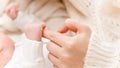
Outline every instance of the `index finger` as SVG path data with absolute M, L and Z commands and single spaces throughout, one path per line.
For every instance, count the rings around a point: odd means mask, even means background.
M 52 41 L 53 42 L 54 42 L 59 45 L 61 45 L 59 46 L 67 45 L 67 43 L 65 43 L 73 38 L 66 36 L 63 34 L 53 31 L 45 30 L 43 34 L 44 37 Z

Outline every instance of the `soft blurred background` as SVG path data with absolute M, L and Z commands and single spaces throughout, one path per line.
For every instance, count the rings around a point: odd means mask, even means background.
M 7 6 L 11 3 L 15 2 L 19 3 L 19 10 L 24 12 L 28 14 L 28 15 L 31 14 L 33 15 L 41 21 L 39 22 L 43 22 L 46 23 L 48 29 L 55 30 L 56 30 L 60 27 L 61 27 L 63 23 L 65 20 L 66 19 L 68 18 L 67 14 L 66 9 L 64 6 L 64 5 L 61 0 L 0 0 L 0 32 L 2 32 L 11 37 L 15 42 L 18 41 L 19 41 L 20 37 L 22 32 L 18 29 L 10 18 L 5 14 L 5 10 L 6 6 Z

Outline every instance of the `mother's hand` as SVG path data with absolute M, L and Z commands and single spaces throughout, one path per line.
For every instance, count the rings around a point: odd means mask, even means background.
M 0 33 L 0 68 L 4 68 L 4 66 L 8 63 L 12 56 L 14 49 L 14 45 L 13 47 L 14 44 L 12 40 L 8 37 L 2 33 Z
M 64 27 L 58 32 L 53 31 L 45 30 L 44 35 L 44 37 L 49 38 L 47 39 L 52 40 L 48 43 L 47 48 L 49 51 L 49 56 L 48 56 L 50 61 L 53 63 L 55 68 L 83 68 L 84 61 L 87 51 L 90 37 L 91 33 L 91 32 L 90 28 L 86 25 L 82 23 L 76 22 L 69 19 L 67 20 L 66 21 Z M 76 35 L 72 37 L 67 36 L 61 33 L 65 33 L 69 30 L 70 30 L 76 33 Z

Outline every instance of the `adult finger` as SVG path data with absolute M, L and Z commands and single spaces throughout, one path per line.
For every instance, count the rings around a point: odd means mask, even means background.
M 50 42 L 47 44 L 47 48 L 50 53 L 58 58 L 60 57 L 62 52 L 62 48 L 54 43 Z
M 55 56 L 50 53 L 48 55 L 48 59 L 56 66 L 60 65 L 60 63 L 59 59 L 55 57 Z
M 59 28 L 59 32 L 64 33 L 68 31 L 69 30 L 70 30 L 79 34 L 82 33 L 84 33 L 89 34 L 91 31 L 88 25 L 87 25 L 83 23 L 77 22 L 70 19 L 67 19 L 65 22 L 64 26 L 60 29 Z
M 62 46 L 67 44 L 65 43 L 73 38 L 66 36 L 65 35 L 58 32 L 53 31 L 45 30 L 43 34 L 45 38 L 46 38 L 52 41 L 53 42 L 54 42 L 59 45 L 63 47 L 65 46 Z

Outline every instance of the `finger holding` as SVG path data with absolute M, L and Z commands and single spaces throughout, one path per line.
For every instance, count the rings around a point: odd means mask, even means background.
M 61 46 L 62 47 L 63 47 L 67 44 L 65 43 L 71 39 L 71 37 L 70 37 L 55 31 L 45 30 L 43 34 L 45 38 L 46 38 L 55 43 Z
M 78 34 L 83 33 L 89 34 L 91 31 L 90 27 L 86 24 L 82 23 L 69 19 L 68 18 L 65 22 L 64 26 L 60 29 L 58 30 L 59 32 L 64 33 L 68 31 L 69 30 L 74 32 Z

